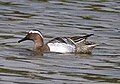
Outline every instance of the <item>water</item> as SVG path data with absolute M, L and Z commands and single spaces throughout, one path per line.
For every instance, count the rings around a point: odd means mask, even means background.
M 58 0 L 60 1 L 54 0 L 0 0 L 0 84 L 38 84 L 42 83 L 49 84 L 120 84 L 120 0 Z M 33 49 L 33 44 L 30 40 L 19 44 L 16 42 L 20 39 L 25 36 L 27 30 L 28 31 L 32 29 L 39 29 L 43 34 L 45 38 L 45 43 L 54 37 L 61 36 L 82 35 L 94 33 L 95 35 L 88 39 L 99 44 L 93 51 L 93 53 L 88 55 L 86 54 L 66 54 L 50 53 L 46 53 L 42 56 L 43 55 L 37 55 L 33 54 L 32 47 Z

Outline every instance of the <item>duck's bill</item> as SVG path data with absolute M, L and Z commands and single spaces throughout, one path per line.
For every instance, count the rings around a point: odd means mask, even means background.
M 24 38 L 20 40 L 19 39 L 18 43 L 22 42 L 26 40 L 26 38 Z

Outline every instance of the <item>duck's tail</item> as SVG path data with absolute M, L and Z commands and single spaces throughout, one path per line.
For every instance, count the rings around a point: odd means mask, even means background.
M 86 46 L 90 49 L 93 49 L 95 47 L 99 45 L 100 44 L 90 44 L 92 45 L 88 45 Z

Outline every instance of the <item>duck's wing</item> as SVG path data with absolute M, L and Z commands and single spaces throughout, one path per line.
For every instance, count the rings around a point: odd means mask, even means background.
M 61 37 L 57 37 L 53 39 L 46 43 L 66 43 Z
M 71 52 L 75 52 L 75 45 L 69 38 L 65 37 L 57 37 L 53 39 L 46 43 L 46 45 L 48 45 L 50 49 L 51 52 L 55 52 L 64 53 Z
M 95 34 L 87 34 L 89 35 L 82 36 L 78 36 L 68 37 L 75 43 L 76 43 L 80 42 L 84 40 L 84 41 L 89 37 Z
M 74 45 L 74 44 L 70 38 L 64 37 L 57 37 L 53 39 L 48 42 L 47 41 L 47 45 L 49 43 L 63 43 L 67 44 Z
M 94 34 L 89 34 L 84 36 L 79 36 L 65 37 L 57 37 L 53 39 L 46 43 L 46 44 L 51 43 L 63 43 L 67 44 L 74 45 L 77 43 L 86 42 L 86 39 Z M 87 41 L 87 43 L 88 43 L 88 42 Z

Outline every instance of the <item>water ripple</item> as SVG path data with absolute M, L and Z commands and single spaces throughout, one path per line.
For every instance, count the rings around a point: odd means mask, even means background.
M 90 1 L 86 0 L 62 0 L 58 1 L 52 0 L 53 1 L 45 0 L 18 0 L 20 1 L 12 0 L 1 0 L 0 3 L 0 61 L 0 83 L 3 84 L 24 84 L 22 83 L 29 84 L 41 84 L 39 83 L 51 84 L 55 83 L 61 84 L 65 83 L 70 84 L 82 84 L 86 83 L 93 84 L 101 83 L 110 84 L 119 84 L 120 82 L 120 43 L 120 33 L 119 35 L 120 30 L 120 26 L 119 21 L 120 23 L 119 15 L 120 11 L 119 0 L 114 1 L 112 0 L 94 0 Z M 96 34 L 94 36 L 89 38 L 89 40 L 93 41 L 99 44 L 94 50 L 92 54 L 68 54 L 50 53 L 46 53 L 42 55 L 39 55 L 33 52 L 33 42 L 28 41 L 18 44 L 17 41 L 22 38 L 26 35 L 26 31 L 30 30 L 33 29 L 39 29 L 43 34 L 45 42 L 49 40 L 54 37 L 60 36 L 83 35 L 92 33 Z

